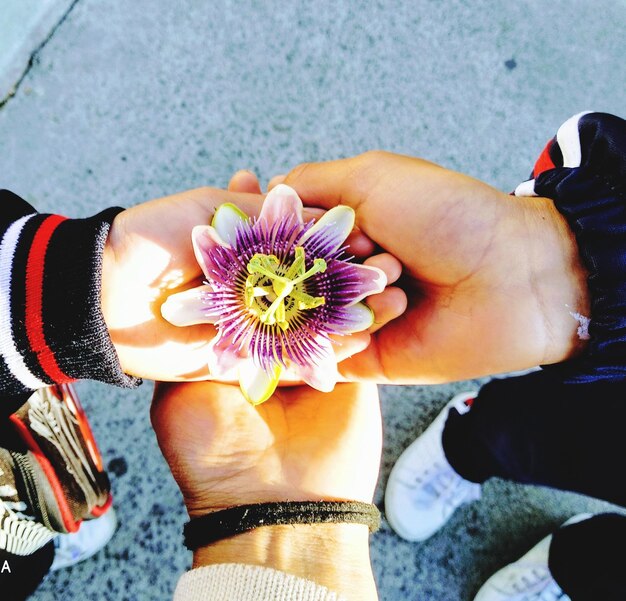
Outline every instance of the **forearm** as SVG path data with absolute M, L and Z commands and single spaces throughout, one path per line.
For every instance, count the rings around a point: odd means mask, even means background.
M 228 563 L 241 563 L 271 568 L 312 581 L 344 596 L 349 600 L 369 601 L 378 599 L 369 557 L 368 526 L 357 524 L 312 524 L 304 525 L 263 527 L 198 549 L 194 554 L 193 568 Z
M 127 385 L 133 384 L 121 371 L 100 310 L 100 276 L 102 253 L 110 221 L 122 209 L 111 209 L 88 219 L 67 219 L 59 216 L 39 214 L 29 204 L 8 191 L 1 191 L 2 209 L 0 216 L 1 291 L 0 332 L 0 394 L 4 396 L 21 395 L 50 384 L 68 382 L 80 378 L 90 378 Z

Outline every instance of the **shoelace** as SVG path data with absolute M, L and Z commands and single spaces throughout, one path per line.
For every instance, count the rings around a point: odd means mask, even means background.
M 443 500 L 445 508 L 454 509 L 468 496 L 469 489 L 464 480 L 441 464 L 435 463 L 431 469 L 427 469 L 420 475 L 414 478 L 416 488 L 433 499 L 439 500 Z
M 5 511 L 11 511 L 16 518 L 34 521 L 34 516 L 23 513 L 28 508 L 27 504 L 22 501 L 11 501 L 7 498 L 16 497 L 17 495 L 17 490 L 11 485 L 6 484 L 4 485 L 0 485 L 0 516 L 4 514 Z M 0 477 L 4 475 L 4 471 L 0 468 Z
M 24 513 L 28 508 L 25 502 L 9 500 L 17 497 L 17 490 L 9 484 L 0 485 L 0 548 L 14 554 L 23 556 L 31 554 L 46 544 L 54 537 L 55 533 L 36 521 L 34 516 Z M 0 477 L 4 475 L 4 471 L 0 469 Z
M 535 566 L 521 573 L 519 577 L 509 582 L 509 586 L 496 588 L 501 593 L 508 596 L 516 596 L 522 601 L 568 601 L 569 598 L 552 578 L 547 567 L 543 566 Z

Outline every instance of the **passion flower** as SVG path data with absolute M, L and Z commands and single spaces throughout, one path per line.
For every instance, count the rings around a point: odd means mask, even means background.
M 373 322 L 373 313 L 362 301 L 366 296 L 383 291 L 386 284 L 385 274 L 379 269 L 350 262 L 344 243 L 354 226 L 355 215 L 351 208 L 343 206 L 332 208 L 317 221 L 303 222 L 303 204 L 294 190 L 280 184 L 267 195 L 258 218 L 250 218 L 230 202 L 217 208 L 211 226 L 196 226 L 191 233 L 195 255 L 207 280 L 204 286 L 170 296 L 161 308 L 162 316 L 175 325 L 183 326 L 201 323 L 213 323 L 217 329 L 217 336 L 209 345 L 208 364 L 213 378 L 238 380 L 244 395 L 253 405 L 269 399 L 286 369 L 319 391 L 331 391 L 337 381 L 337 362 L 330 336 L 349 334 L 367 329 Z

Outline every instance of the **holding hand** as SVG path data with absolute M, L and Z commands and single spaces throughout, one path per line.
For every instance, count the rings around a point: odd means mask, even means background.
M 160 446 L 180 487 L 190 516 L 195 517 L 233 505 L 288 500 L 352 500 L 371 502 L 378 474 L 382 440 L 380 409 L 376 387 L 371 385 L 340 384 L 332 393 L 320 393 L 306 386 L 278 389 L 271 399 L 258 407 L 251 407 L 236 386 L 211 382 L 177 385 L 159 385 L 155 393 L 151 416 Z M 313 524 L 294 526 L 268 526 L 211 544 L 195 551 L 194 566 L 232 562 L 264 565 L 299 575 L 356 598 L 355 591 L 362 591 L 358 599 L 376 598 L 369 560 L 367 526 L 358 524 Z
M 209 224 L 218 206 L 229 202 L 235 204 L 246 214 L 258 216 L 263 197 L 234 187 L 229 192 L 208 188 L 193 190 L 142 204 L 120 213 L 113 222 L 104 251 L 102 273 L 102 310 L 122 367 L 126 373 L 144 378 L 172 381 L 206 379 L 210 377 L 207 361 L 209 356 L 208 347 L 215 334 L 215 327 L 206 324 L 177 327 L 167 322 L 161 315 L 161 306 L 170 295 L 202 285 L 203 275 L 192 248 L 191 233 L 194 226 Z M 367 258 L 373 249 L 371 242 L 359 232 L 353 232 L 348 241 L 352 252 L 368 264 L 382 269 L 391 283 L 400 275 L 400 263 L 388 255 Z M 405 298 L 396 288 L 384 292 L 372 305 L 379 326 L 400 314 L 405 308 Z M 360 352 L 369 342 L 369 332 L 362 332 L 339 341 L 336 354 L 341 358 Z M 325 211 L 315 209 L 305 211 L 305 219 L 319 218 Z
M 352 158 L 324 163 L 302 165 L 280 180 L 296 190 L 306 205 L 328 208 L 342 203 L 355 208 L 358 228 L 383 249 L 402 261 L 406 278 L 402 283 L 410 300 L 407 312 L 376 333 L 368 350 L 343 362 L 340 368 L 345 377 L 400 383 L 431 383 L 456 380 L 559 362 L 574 356 L 583 346 L 577 335 L 578 323 L 573 314 L 589 315 L 585 270 L 580 261 L 574 236 L 549 199 L 512 197 L 471 178 L 418 159 L 381 152 L 372 152 Z

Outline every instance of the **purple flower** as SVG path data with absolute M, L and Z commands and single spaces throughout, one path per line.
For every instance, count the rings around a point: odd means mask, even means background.
M 303 222 L 301 200 L 293 189 L 280 184 L 267 195 L 258 219 L 250 218 L 232 204 L 220 205 L 210 226 L 196 226 L 191 234 L 196 257 L 206 277 L 205 286 L 170 296 L 162 307 L 162 314 L 171 323 L 181 326 L 203 323 L 214 323 L 219 333 L 211 343 L 208 364 L 214 378 L 239 380 L 242 391 L 249 402 L 258 404 L 271 397 L 283 373 L 289 371 L 318 390 L 331 391 L 337 381 L 337 362 L 330 338 L 334 334 L 344 335 L 367 329 L 373 322 L 373 312 L 361 301 L 368 295 L 381 292 L 387 283 L 382 270 L 350 262 L 343 245 L 354 225 L 354 210 L 343 205 L 331 209 L 317 221 Z

